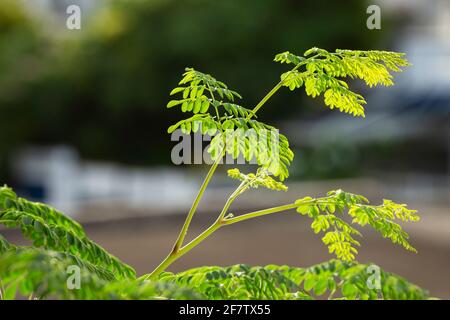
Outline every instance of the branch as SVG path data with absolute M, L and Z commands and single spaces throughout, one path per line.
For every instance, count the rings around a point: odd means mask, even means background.
M 293 203 L 285 205 L 270 208 L 257 211 L 241 215 L 236 217 L 225 219 L 223 220 L 223 224 L 226 225 L 230 225 L 239 222 L 258 217 L 274 213 L 276 213 L 296 208 L 300 205 L 298 204 Z

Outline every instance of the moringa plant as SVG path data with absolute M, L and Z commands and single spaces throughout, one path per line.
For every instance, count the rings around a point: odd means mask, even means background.
M 294 156 L 287 138 L 274 127 L 258 120 L 258 112 L 278 90 L 284 87 L 294 90 L 304 87 L 307 95 L 313 98 L 323 96 L 326 107 L 364 118 L 365 98 L 349 89 L 347 81 L 356 78 L 363 80 L 370 88 L 377 85 L 392 86 L 394 81 L 390 71 L 398 72 L 409 64 L 401 52 L 338 50 L 331 52 L 313 47 L 300 56 L 287 52 L 276 55 L 275 61 L 290 65 L 291 69 L 281 75 L 280 81 L 252 108 L 246 108 L 235 102 L 242 97 L 222 82 L 207 74 L 188 68 L 178 86 L 170 93 L 180 97 L 168 103 L 167 108 L 178 107 L 191 116 L 169 127 L 169 134 L 179 129 L 185 134 L 200 134 L 212 137 L 208 152 L 213 162 L 201 186 L 172 249 L 168 255 L 151 273 L 137 277 L 135 271 L 88 238 L 79 224 L 51 207 L 19 198 L 9 187 L 0 188 L 0 223 L 9 228 L 17 228 L 33 242 L 33 246 L 16 246 L 0 236 L 0 293 L 3 298 L 13 298 L 19 295 L 39 298 L 110 299 L 184 299 L 312 299 L 316 297 L 355 299 L 421 299 L 429 297 L 427 292 L 397 276 L 380 270 L 377 277 L 378 285 L 368 286 L 370 275 L 367 271 L 371 266 L 355 262 L 360 232 L 356 227 L 370 226 L 383 236 L 411 251 L 416 251 L 408 242 L 408 235 L 396 221 L 417 221 L 419 217 L 405 205 L 385 199 L 382 204 L 373 205 L 363 196 L 337 190 L 320 197 L 302 197 L 287 204 L 234 216 L 229 210 L 234 201 L 245 192 L 254 188 L 265 188 L 277 191 L 288 191 L 283 181 L 289 176 L 289 168 Z M 283 266 L 250 267 L 245 265 L 226 267 L 201 267 L 176 274 L 165 271 L 169 266 L 218 230 L 226 226 L 266 215 L 284 212 L 293 210 L 312 219 L 311 227 L 315 233 L 323 233 L 322 241 L 337 259 L 307 269 Z M 243 160 L 256 165 L 255 173 L 243 173 L 237 168 L 228 170 L 228 176 L 238 181 L 238 185 L 228 198 L 214 223 L 189 242 L 185 241 L 188 230 L 200 202 L 216 170 L 224 159 Z M 68 270 L 75 266 L 78 270 L 79 289 L 69 288 Z
M 361 78 L 369 87 L 380 85 L 388 86 L 393 85 L 392 76 L 389 71 L 401 71 L 401 67 L 408 66 L 407 60 L 403 58 L 404 54 L 397 52 L 337 50 L 333 54 L 323 49 L 313 48 L 306 51 L 303 57 L 287 52 L 276 55 L 275 61 L 292 65 L 292 69 L 282 74 L 280 82 L 251 110 L 234 103 L 241 96 L 210 75 L 188 68 L 178 86 L 172 90 L 171 95 L 179 94 L 183 96 L 178 100 L 171 100 L 166 107 L 181 106 L 181 111 L 194 113 L 191 117 L 180 121 L 168 129 L 169 134 L 179 128 L 188 135 L 190 132 L 213 135 L 208 151 L 214 162 L 203 182 L 172 250 L 164 261 L 147 278 L 154 279 L 173 262 L 189 251 L 221 227 L 269 214 L 277 213 L 292 209 L 303 215 L 308 215 L 313 221 L 311 225 L 315 233 L 324 232 L 323 242 L 338 259 L 349 261 L 354 260 L 359 242 L 353 237 L 361 233 L 351 225 L 369 225 L 387 238 L 411 251 L 416 251 L 408 242 L 408 236 L 394 220 L 415 221 L 419 219 L 414 210 L 407 209 L 406 205 L 387 200 L 380 205 L 371 205 L 365 197 L 338 190 L 329 192 L 327 196 L 318 198 L 304 197 L 289 204 L 235 216 L 229 213 L 230 206 L 241 194 L 251 188 L 262 187 L 278 191 L 285 191 L 289 188 L 282 183 L 289 175 L 288 168 L 294 157 L 287 138 L 278 132 L 274 127 L 256 119 L 258 112 L 281 87 L 288 87 L 291 91 L 304 87 L 307 94 L 314 98 L 323 94 L 325 105 L 355 116 L 364 117 L 364 97 L 350 90 L 345 79 Z M 229 197 L 214 223 L 196 238 L 183 246 L 185 237 L 198 205 L 209 183 L 219 164 L 226 154 L 236 159 L 241 155 L 247 161 L 252 161 L 259 166 L 255 173 L 245 174 L 236 169 L 228 170 L 228 176 L 241 182 Z M 352 217 L 351 223 L 345 222 L 337 212 L 346 212 Z

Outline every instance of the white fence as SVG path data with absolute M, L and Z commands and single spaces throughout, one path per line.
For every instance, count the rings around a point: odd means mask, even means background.
M 37 186 L 42 189 L 45 196 L 43 200 L 72 215 L 83 205 L 109 202 L 116 203 L 126 207 L 142 209 L 154 207 L 170 210 L 184 209 L 189 206 L 197 188 L 197 182 L 193 179 L 183 170 L 160 168 L 151 168 L 127 167 L 110 163 L 92 162 L 81 161 L 74 149 L 64 146 L 47 148 L 30 147 L 23 150 L 14 157 L 14 174 L 22 187 L 26 190 L 27 186 Z

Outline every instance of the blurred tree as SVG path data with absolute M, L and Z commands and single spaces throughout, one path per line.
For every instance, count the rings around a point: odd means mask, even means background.
M 9 113 L 0 119 L 3 136 L 15 136 L 15 140 L 3 139 L 0 154 L 22 143 L 67 143 L 76 146 L 84 157 L 113 160 L 136 164 L 145 164 L 168 161 L 170 154 L 166 136 L 166 130 L 173 115 L 163 111 L 170 90 L 186 66 L 209 71 L 241 92 L 244 97 L 242 104 L 251 107 L 277 79 L 282 68 L 274 63 L 272 67 L 267 67 L 267 61 L 273 58 L 274 54 L 286 50 L 300 52 L 313 46 L 333 49 L 337 47 L 356 48 L 368 48 L 372 46 L 377 33 L 368 33 L 365 26 L 365 3 L 359 0 L 350 0 L 345 2 L 282 0 L 213 1 L 201 0 L 145 0 L 135 1 L 117 0 L 93 16 L 88 26 L 83 27 L 79 37 L 71 37 L 64 41 L 54 41 L 53 49 L 47 57 L 40 59 L 40 64 L 46 64 L 45 72 L 38 75 L 20 87 L 20 94 L 12 95 L 1 91 L 1 108 Z M 298 110 L 298 98 L 282 94 L 274 101 L 285 114 Z M 8 62 L 21 48 L 10 48 L 8 55 L 2 51 L 0 65 L 12 65 L 6 72 L 12 77 L 17 76 L 19 61 Z M 3 26 L 0 18 L 0 46 L 8 46 L 9 39 L 19 39 L 15 32 Z M 25 29 L 29 22 L 16 20 L 12 24 Z M 35 69 L 31 66 L 24 75 L 33 75 Z M 0 16 L 10 10 L 0 6 Z
M 42 72 L 45 68 L 43 62 L 48 54 L 49 41 L 39 29 L 35 21 L 29 17 L 16 0 L 1 0 L 0 5 L 0 109 L 1 113 L 0 120 L 1 133 L 0 144 L 0 174 L 4 175 L 7 171 L 8 156 L 13 149 L 27 141 L 36 133 L 38 126 L 24 112 L 38 106 L 31 104 L 25 104 L 29 97 L 28 87 L 33 83 L 42 79 Z

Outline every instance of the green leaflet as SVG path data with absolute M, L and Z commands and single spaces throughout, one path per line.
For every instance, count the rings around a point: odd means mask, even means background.
M 369 225 L 381 234 L 384 238 L 388 238 L 394 243 L 399 244 L 408 250 L 415 252 L 417 251 L 408 243 L 409 235 L 393 220 L 398 219 L 405 222 L 410 221 L 412 222 L 420 220 L 415 210 L 407 209 L 406 204 L 398 204 L 388 200 L 384 200 L 382 205 L 375 206 L 369 205 L 369 201 L 365 197 L 345 192 L 341 190 L 329 191 L 328 197 L 318 198 L 305 197 L 296 201 L 297 206 L 297 212 L 303 215 L 307 215 L 313 219 L 311 226 L 315 233 L 325 232 L 322 242 L 328 246 L 329 252 L 335 254 L 338 258 L 346 261 L 350 261 L 354 260 L 357 253 L 356 247 L 361 244 L 352 237 L 355 235 L 361 236 L 360 232 L 350 225 L 355 224 L 362 226 Z M 342 213 L 347 210 L 349 216 L 353 218 L 350 224 L 337 216 L 336 210 Z

